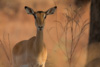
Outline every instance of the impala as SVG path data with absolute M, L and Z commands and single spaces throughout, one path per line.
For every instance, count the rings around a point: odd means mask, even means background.
M 47 57 L 47 50 L 44 42 L 43 41 L 43 31 L 45 23 L 45 20 L 48 14 L 49 15 L 54 14 L 55 11 L 57 7 L 56 6 L 47 10 L 48 11 L 38 11 L 36 12 L 32 9 L 26 6 L 25 5 L 25 9 L 27 13 L 34 16 L 36 28 L 37 28 L 37 32 L 36 36 L 33 37 L 28 40 L 25 40 L 20 42 L 15 45 L 12 52 L 13 56 L 13 61 L 14 67 L 45 67 L 45 65 Z

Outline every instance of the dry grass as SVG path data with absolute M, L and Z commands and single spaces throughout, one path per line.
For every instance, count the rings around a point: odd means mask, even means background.
M 9 64 L 7 65 L 10 67 L 12 67 L 12 55 L 11 46 L 9 38 L 9 33 L 8 36 L 8 44 L 4 41 L 6 41 L 5 38 L 4 34 L 5 34 L 4 32 L 3 37 L 3 41 L 0 40 L 0 46 L 2 50 L 3 50 Z
M 65 26 L 63 26 L 64 23 L 62 22 L 56 21 L 57 24 L 55 25 L 60 24 L 60 28 L 63 30 L 63 34 L 62 32 L 61 36 L 59 36 L 57 26 L 56 27 L 57 34 L 58 44 L 57 45 L 61 50 L 63 54 L 66 58 L 66 60 L 68 64 L 67 66 L 71 67 L 76 66 L 79 61 L 78 60 L 82 54 L 81 52 L 83 52 L 81 51 L 85 49 L 82 47 L 80 47 L 81 49 L 78 57 L 77 60 L 76 59 L 73 63 L 73 59 L 77 57 L 74 56 L 77 54 L 77 51 L 76 51 L 79 46 L 80 41 L 84 35 L 86 30 L 87 30 L 87 29 L 89 25 L 89 19 L 84 20 L 83 22 L 83 19 L 81 23 L 80 20 L 83 18 L 80 16 L 83 16 L 79 13 L 80 9 L 80 8 L 76 10 L 73 10 L 71 6 L 70 5 L 71 11 L 73 11 L 72 15 L 71 16 L 66 14 L 62 14 L 66 17 L 67 22 L 66 20 L 65 22 Z M 57 47 L 55 47 L 56 49 L 57 51 Z M 69 10 L 67 9 L 66 9 L 67 11 Z M 77 18 L 78 16 L 78 20 Z M 69 34 L 70 32 L 70 36 Z

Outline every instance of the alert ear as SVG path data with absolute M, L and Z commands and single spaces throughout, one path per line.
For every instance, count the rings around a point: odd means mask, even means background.
M 51 8 L 48 10 L 46 12 L 47 15 L 54 14 L 54 13 L 57 8 L 57 6 L 56 6 L 52 8 Z
M 25 9 L 28 14 L 34 14 L 35 12 L 30 8 L 26 6 L 25 5 Z

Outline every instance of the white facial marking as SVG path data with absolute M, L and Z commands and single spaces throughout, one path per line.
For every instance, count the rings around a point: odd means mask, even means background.
M 46 17 L 45 13 L 43 17 L 45 18 Z

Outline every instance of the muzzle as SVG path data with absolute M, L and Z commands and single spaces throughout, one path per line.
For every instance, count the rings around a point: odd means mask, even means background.
M 43 26 L 38 26 L 38 30 L 41 30 L 39 31 L 43 30 Z

